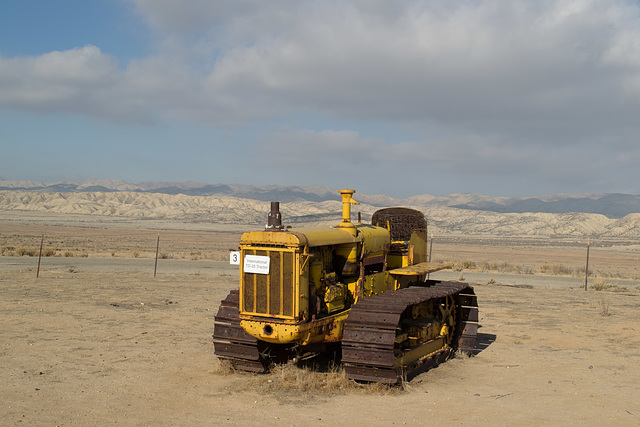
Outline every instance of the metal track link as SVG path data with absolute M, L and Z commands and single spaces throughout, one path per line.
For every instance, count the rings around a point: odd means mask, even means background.
M 261 359 L 257 344 L 257 339 L 246 333 L 240 325 L 239 312 L 239 290 L 232 290 L 226 298 L 222 300 L 219 310 L 214 319 L 214 332 L 213 336 L 214 350 L 215 354 L 222 360 L 228 360 L 235 369 L 252 372 L 263 373 L 266 371 L 265 367 Z
M 475 346 L 478 317 L 477 300 L 472 287 L 468 283 L 452 282 L 440 282 L 429 286 L 411 287 L 387 292 L 358 301 L 352 308 L 345 323 L 342 344 L 342 360 L 348 377 L 355 380 L 395 384 L 442 362 L 453 356 L 457 350 L 471 356 Z M 405 364 L 403 356 L 409 353 L 400 351 L 395 341 L 402 314 L 409 307 L 433 299 L 448 297 L 453 296 L 456 307 L 455 313 L 456 321 L 450 345 L 437 345 L 425 355 Z

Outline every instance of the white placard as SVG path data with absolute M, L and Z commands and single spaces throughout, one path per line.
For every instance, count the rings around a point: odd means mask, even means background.
M 238 251 L 230 251 L 230 264 L 233 265 L 240 265 L 240 252 Z
M 245 255 L 244 262 L 244 266 L 243 271 L 246 273 L 269 274 L 270 264 L 270 257 L 266 256 L 249 255 Z

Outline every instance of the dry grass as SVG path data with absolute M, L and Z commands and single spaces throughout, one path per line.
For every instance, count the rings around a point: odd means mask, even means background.
M 585 267 L 572 267 L 559 263 L 552 263 L 544 262 L 536 267 L 506 262 L 477 262 L 470 260 L 461 260 L 453 258 L 435 259 L 433 263 L 445 264 L 452 265 L 451 269 L 461 273 L 465 271 L 473 272 L 494 273 L 498 274 L 503 273 L 527 275 L 541 275 L 575 277 L 585 277 Z M 596 277 L 639 280 L 640 278 L 637 274 L 626 274 L 620 271 L 606 269 L 602 270 L 589 268 L 589 277 Z
M 222 375 L 228 375 L 234 373 L 235 371 L 234 369 L 228 361 L 219 359 L 216 359 L 218 363 L 217 362 L 212 371 L 213 374 Z
M 356 382 L 347 378 L 346 374 L 343 368 L 338 365 L 334 365 L 325 371 L 314 370 L 308 367 L 300 367 L 293 363 L 275 365 L 269 373 L 260 380 L 266 389 L 279 392 L 304 393 L 340 394 L 348 392 L 359 391 L 365 393 L 398 393 L 400 388 L 377 383 L 365 384 Z
M 597 291 L 626 291 L 630 290 L 627 287 L 621 286 L 616 282 L 612 283 L 608 283 L 606 277 L 598 277 L 594 282 L 591 287 Z M 640 289 L 640 287 L 636 287 L 636 289 Z
M 5 246 L 0 249 L 0 256 L 19 256 L 36 257 L 40 256 L 40 249 L 38 248 L 19 247 L 9 246 Z M 85 251 L 78 254 L 69 249 L 63 250 L 57 247 L 55 248 L 50 248 L 44 247 L 42 250 L 42 257 L 72 257 L 76 256 L 87 257 L 88 255 Z
M 450 259 L 446 260 L 437 260 L 434 262 L 452 265 L 452 270 L 461 272 L 466 271 L 492 272 L 501 273 L 526 274 L 531 275 L 536 274 L 563 275 L 576 276 L 579 272 L 559 264 L 555 265 L 543 264 L 538 269 L 528 266 L 506 262 L 477 262 L 469 260 L 461 260 Z
M 573 276 L 577 274 L 575 270 L 565 266 L 561 264 L 551 264 L 545 263 L 539 267 L 542 274 L 548 274 L 556 276 Z
M 396 387 L 378 383 L 361 383 L 348 379 L 344 370 L 340 365 L 334 365 L 325 370 L 318 370 L 305 366 L 299 366 L 293 362 L 274 365 L 267 374 L 256 374 L 235 370 L 227 361 L 222 361 L 214 367 L 212 372 L 217 375 L 232 376 L 237 379 L 236 388 L 240 391 L 247 389 L 260 389 L 280 396 L 323 395 L 327 396 L 357 392 L 367 394 L 397 394 L 403 392 L 404 387 Z
M 597 278 L 594 282 L 592 286 L 593 290 L 599 291 L 611 289 L 615 287 L 615 286 L 606 282 L 606 278 Z

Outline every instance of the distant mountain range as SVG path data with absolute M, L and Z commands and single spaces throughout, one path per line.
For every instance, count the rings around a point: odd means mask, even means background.
M 585 213 L 600 214 L 610 218 L 621 218 L 632 213 L 640 213 L 640 195 L 612 193 L 600 194 L 560 194 L 521 198 L 498 197 L 466 193 L 444 196 L 420 195 L 402 199 L 395 198 L 385 195 L 366 195 L 357 193 L 356 200 L 377 207 L 402 205 L 428 207 L 449 207 L 461 209 L 502 213 Z M 280 186 L 276 185 L 256 186 L 233 184 L 211 184 L 191 182 L 150 182 L 130 183 L 120 180 L 96 180 L 79 183 L 65 182 L 44 183 L 29 181 L 10 181 L 0 180 L 0 190 L 16 190 L 51 193 L 56 192 L 121 192 L 121 191 L 175 195 L 181 194 L 192 196 L 225 196 L 262 201 L 299 202 L 322 202 L 340 200 L 337 190 L 322 186 Z

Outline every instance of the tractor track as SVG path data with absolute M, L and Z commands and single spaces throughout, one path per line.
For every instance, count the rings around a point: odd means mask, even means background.
M 342 344 L 342 360 L 348 377 L 355 380 L 396 384 L 444 361 L 453 356 L 457 350 L 468 355 L 473 354 L 476 338 L 478 317 L 477 300 L 472 287 L 468 283 L 452 282 L 427 282 L 430 286 L 412 287 L 389 291 L 359 301 L 353 306 L 345 323 Z M 403 355 L 395 341 L 403 312 L 412 306 L 433 299 L 443 298 L 453 295 L 456 305 L 456 323 L 451 344 L 407 364 L 400 362 L 399 358 Z
M 349 315 L 345 323 L 342 341 L 342 360 L 348 378 L 361 381 L 396 384 L 444 361 L 453 356 L 457 350 L 470 356 L 475 347 L 478 317 L 477 300 L 473 289 L 468 283 L 452 282 L 432 282 L 419 286 L 389 291 L 359 301 L 351 307 Z M 416 361 L 398 366 L 398 359 L 401 355 L 395 342 L 402 314 L 411 306 L 433 299 L 448 297 L 454 296 L 456 308 L 456 324 L 451 345 L 446 346 Z M 265 373 L 268 369 L 268 361 L 260 352 L 258 340 L 244 331 L 240 324 L 239 313 L 239 290 L 232 290 L 222 302 L 219 310 L 215 317 L 213 340 L 216 354 L 220 359 L 228 360 L 235 369 L 257 373 Z
M 224 300 L 222 300 L 219 310 L 215 317 L 213 340 L 214 344 L 215 353 L 220 359 L 228 360 L 235 369 L 258 373 L 265 373 L 266 369 L 262 361 L 258 347 L 258 340 L 244 331 L 240 324 L 239 311 L 239 290 L 232 290 Z

